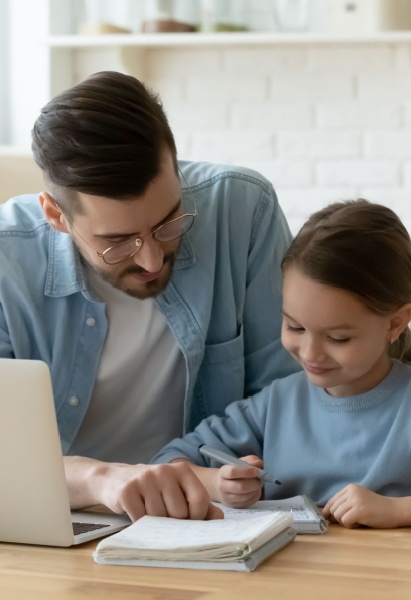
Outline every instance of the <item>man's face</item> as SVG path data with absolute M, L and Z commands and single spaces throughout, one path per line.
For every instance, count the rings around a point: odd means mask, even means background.
M 170 279 L 175 258 L 179 247 L 180 239 L 167 242 L 160 242 L 153 237 L 146 237 L 139 251 L 133 256 L 118 264 L 108 266 L 88 245 L 102 253 L 108 248 L 132 238 L 149 236 L 156 227 L 181 215 L 181 188 L 171 155 L 167 153 L 164 158 L 160 173 L 157 178 L 150 183 L 145 193 L 134 200 L 122 201 L 82 193 L 78 193 L 84 214 L 75 213 L 71 225 L 65 219 L 65 224 L 84 261 L 97 273 L 114 287 L 136 298 L 143 299 L 157 295 L 165 289 Z

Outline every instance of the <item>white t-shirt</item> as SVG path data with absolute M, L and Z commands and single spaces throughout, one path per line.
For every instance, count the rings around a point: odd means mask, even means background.
M 135 299 L 116 289 L 88 269 L 87 274 L 90 285 L 106 303 L 106 314 L 108 321 L 108 332 L 100 359 L 98 373 L 89 408 L 69 452 L 70 455 L 86 456 L 109 462 L 147 463 L 157 451 L 174 437 L 181 437 L 183 430 L 183 410 L 186 381 L 185 360 L 163 316 L 152 298 L 143 300 Z

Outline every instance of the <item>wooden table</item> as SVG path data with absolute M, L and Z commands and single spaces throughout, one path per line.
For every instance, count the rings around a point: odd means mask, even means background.
M 126 567 L 97 565 L 91 557 L 96 542 L 66 549 L 6 544 L 0 544 L 0 599 L 5 600 L 109 600 L 257 600 L 383 600 L 411 599 L 411 529 L 381 531 L 364 529 L 350 531 L 334 524 L 325 535 L 299 535 L 295 541 L 265 562 L 253 573 Z

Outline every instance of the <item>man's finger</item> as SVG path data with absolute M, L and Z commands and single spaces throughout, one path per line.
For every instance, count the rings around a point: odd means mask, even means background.
M 210 498 L 206 489 L 197 477 L 190 471 L 190 477 L 184 481 L 184 491 L 186 495 L 189 511 L 189 518 L 195 520 L 202 520 L 206 519 L 209 509 Z
M 172 464 L 173 470 L 173 477 L 169 479 L 167 487 L 162 484 L 162 493 L 169 515 L 171 511 L 176 518 L 187 518 L 195 520 L 205 520 L 209 506 L 210 499 L 207 490 L 187 464 L 181 462 Z M 184 508 L 185 515 L 181 514 Z
M 123 505 L 125 511 L 133 522 L 137 521 L 139 518 L 143 517 L 146 513 L 146 509 L 143 501 L 139 494 L 136 493 L 132 498 L 131 495 Z
M 209 520 L 224 519 L 224 514 L 222 510 L 211 503 L 210 502 L 209 506 L 205 519 L 205 520 Z

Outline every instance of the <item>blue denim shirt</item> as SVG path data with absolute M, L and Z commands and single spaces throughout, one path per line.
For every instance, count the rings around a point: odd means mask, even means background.
M 290 233 L 271 184 L 260 175 L 247 169 L 202 163 L 181 162 L 180 167 L 195 199 L 198 215 L 190 232 L 183 238 L 169 286 L 155 299 L 185 357 L 187 369 L 184 420 L 184 432 L 191 431 L 203 418 L 213 414 L 221 415 L 229 403 L 255 393 L 276 378 L 284 376 L 300 368 L 280 344 L 281 310 L 281 285 L 280 262 L 290 240 Z M 52 229 L 43 215 L 37 195 L 26 195 L 12 199 L 0 207 L 0 356 L 43 360 L 50 366 L 57 416 L 63 450 L 67 452 L 87 411 L 107 330 L 105 305 L 87 285 L 79 257 L 70 236 Z M 189 193 L 183 187 L 183 202 L 191 208 Z

